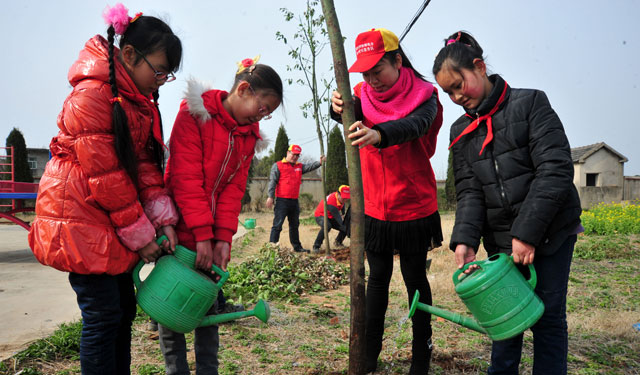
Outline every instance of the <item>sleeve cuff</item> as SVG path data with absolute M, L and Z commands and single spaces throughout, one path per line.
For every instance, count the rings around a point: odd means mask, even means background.
M 123 244 L 132 251 L 136 251 L 148 244 L 155 238 L 155 229 L 145 214 L 142 214 L 134 223 L 128 226 L 116 229 L 116 233 Z
M 215 240 L 219 240 L 224 241 L 230 243 L 232 243 L 234 232 L 228 229 L 222 228 L 217 228 L 214 236 Z
M 202 227 L 198 227 L 194 228 L 191 230 L 194 236 L 196 241 L 205 241 L 214 238 L 212 226 L 202 226 Z

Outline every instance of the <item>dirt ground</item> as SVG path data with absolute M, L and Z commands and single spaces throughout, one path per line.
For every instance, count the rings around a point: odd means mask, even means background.
M 303 302 L 269 301 L 272 316 L 267 324 L 263 323 L 254 318 L 247 318 L 220 325 L 220 375 L 245 374 L 296 374 L 333 375 L 346 374 L 349 360 L 350 312 L 350 295 L 349 284 L 336 289 L 300 296 Z M 590 309 L 585 307 L 569 314 L 570 353 L 569 374 L 638 374 L 639 357 L 640 339 L 628 328 L 637 321 L 637 314 L 624 310 L 606 310 Z M 431 373 L 441 375 L 486 373 L 490 358 L 491 342 L 487 336 L 463 328 L 441 318 L 433 318 L 434 345 Z M 406 292 L 399 267 L 399 261 L 395 259 L 385 323 L 383 347 L 376 375 L 408 374 L 411 354 L 411 324 L 407 322 L 408 304 Z M 451 276 L 456 269 L 448 243 L 453 225 L 453 214 L 442 214 L 442 225 L 445 242 L 442 247 L 429 252 L 428 257 L 431 261 L 428 272 L 434 303 L 448 310 L 463 314 L 468 312 L 454 291 Z M 134 324 L 132 343 L 132 373 L 141 375 L 164 374 L 164 367 L 156 333 L 147 330 L 147 321 L 140 317 Z M 241 214 L 240 220 L 255 218 L 258 226 L 234 242 L 231 262 L 239 264 L 257 255 L 262 245 L 268 242 L 273 216 L 271 212 Z M 583 272 L 573 276 L 574 280 L 570 286 L 570 298 L 588 305 L 598 296 L 586 296 L 581 279 L 593 267 L 613 267 L 613 262 L 576 262 L 575 267 Z M 43 363 L 38 366 L 42 374 L 80 374 L 78 359 Z M 311 248 L 319 227 L 307 219 L 313 214 L 308 210 L 300 216 L 306 224 L 300 226 L 300 238 L 305 248 Z M 532 334 L 526 332 L 520 373 L 532 373 Z M 193 349 L 193 334 L 187 334 L 188 356 L 192 371 L 196 369 Z M 280 239 L 280 247 L 291 248 L 288 236 L 288 224 L 286 221 Z M 341 252 L 343 262 L 348 263 L 347 257 Z M 312 257 L 312 254 L 296 254 L 302 257 Z M 614 280 L 610 279 L 610 286 L 616 288 Z M 333 231 L 330 235 L 331 242 L 336 237 Z M 69 303 L 68 308 L 75 307 L 75 303 Z

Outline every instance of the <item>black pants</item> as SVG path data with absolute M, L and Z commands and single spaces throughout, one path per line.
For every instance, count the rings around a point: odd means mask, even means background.
M 393 250 L 380 253 L 366 252 L 367 258 L 370 268 L 370 273 L 367 285 L 366 296 L 366 357 L 367 367 L 374 368 L 382 346 L 385 316 L 388 304 L 389 287 L 393 269 Z M 417 289 L 420 293 L 420 302 L 431 305 L 432 297 L 429 283 L 426 274 L 426 251 L 415 254 L 400 254 L 400 267 L 408 295 L 409 305 Z M 412 356 L 414 360 L 427 358 L 430 354 L 429 343 L 432 333 L 430 321 L 431 315 L 421 310 L 417 310 L 412 319 L 413 340 L 412 345 Z
M 303 249 L 299 237 L 299 217 L 300 211 L 298 199 L 276 198 L 276 201 L 274 209 L 274 217 L 273 224 L 270 235 L 270 242 L 275 243 L 279 241 L 280 235 L 285 218 L 287 218 L 289 223 L 289 238 L 294 250 Z
M 319 216 L 315 218 L 316 222 L 320 227 L 320 228 L 313 246 L 316 248 L 320 248 L 324 240 L 324 216 Z M 331 229 L 335 229 L 339 231 L 339 233 L 336 238 L 336 242 L 341 244 L 347 234 L 340 230 L 340 226 L 335 218 L 328 218 L 328 233 Z

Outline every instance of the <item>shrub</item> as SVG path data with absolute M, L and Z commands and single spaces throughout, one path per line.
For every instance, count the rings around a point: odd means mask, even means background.
M 300 209 L 304 211 L 307 210 L 314 210 L 316 207 L 316 203 L 314 202 L 313 195 L 309 193 L 301 193 L 299 196 L 299 201 Z
M 615 203 L 607 204 L 601 203 L 587 211 L 583 211 L 581 218 L 582 224 L 585 229 L 585 234 L 597 234 L 601 235 L 620 234 L 640 234 L 640 206 L 637 201 L 633 203 Z

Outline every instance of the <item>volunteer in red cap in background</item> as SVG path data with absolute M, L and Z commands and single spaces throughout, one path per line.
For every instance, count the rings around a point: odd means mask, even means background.
M 364 81 L 354 87 L 354 102 L 357 122 L 349 125 L 351 143 L 360 147 L 365 209 L 365 249 L 370 269 L 366 294 L 366 372 L 375 371 L 381 349 L 390 280 L 392 275 L 394 250 L 399 252 L 401 270 L 410 301 L 417 289 L 420 293 L 420 302 L 432 305 L 430 287 L 426 275 L 427 251 L 441 245 L 442 235 L 437 204 L 437 191 L 435 177 L 429 160 L 435 152 L 437 135 L 442 123 L 442 107 L 439 102 L 436 88 L 415 70 L 399 45 L 397 36 L 387 29 L 372 29 L 358 35 L 355 43 L 357 60 L 348 71 L 362 73 Z M 412 356 L 410 374 L 428 374 L 431 354 L 431 334 L 430 315 L 422 311 L 412 317 L 413 329 Z M 332 117 L 340 122 L 343 102 L 339 93 L 334 91 L 332 99 Z
M 327 196 L 327 206 L 328 232 L 332 229 L 337 229 L 339 233 L 335 240 L 334 247 L 343 247 L 342 242 L 347 235 L 347 231 L 346 224 L 343 220 L 343 216 L 346 200 L 350 199 L 350 187 L 347 185 L 341 185 L 337 191 Z M 314 214 L 315 219 L 320 228 L 316 239 L 313 246 L 313 253 L 319 253 L 324 239 L 324 200 L 319 202 Z
M 298 145 L 291 145 L 288 149 L 286 157 L 274 164 L 271 169 L 268 190 L 268 198 L 265 205 L 269 208 L 273 207 L 274 197 L 277 197 L 274 210 L 274 220 L 270 235 L 270 242 L 275 243 L 279 241 L 280 234 L 285 218 L 288 218 L 289 226 L 289 238 L 294 251 L 310 253 L 308 249 L 304 249 L 299 239 L 299 234 L 298 230 L 300 209 L 298 200 L 302 178 L 302 174 L 312 171 L 320 167 L 325 160 L 325 155 L 320 156 L 320 161 L 308 164 L 298 163 L 298 159 L 301 153 L 301 147 Z

